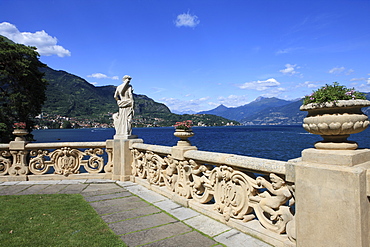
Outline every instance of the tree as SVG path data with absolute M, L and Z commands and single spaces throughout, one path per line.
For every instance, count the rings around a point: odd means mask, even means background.
M 11 134 L 13 130 L 13 124 L 17 122 L 25 122 L 28 130 L 31 131 L 34 124 L 34 117 L 41 113 L 41 108 L 46 98 L 45 94 L 47 83 L 43 78 L 44 74 L 39 71 L 39 67 L 46 67 L 46 65 L 39 61 L 39 54 L 35 51 L 36 47 L 30 47 L 20 44 L 16 44 L 8 39 L 0 35 L 0 142 L 8 142 L 14 138 Z

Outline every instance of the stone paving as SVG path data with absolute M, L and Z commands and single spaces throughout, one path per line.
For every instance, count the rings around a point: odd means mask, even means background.
M 271 246 L 263 242 L 201 214 L 191 209 L 180 206 L 169 199 L 132 182 L 123 182 L 107 180 L 88 179 L 83 180 L 28 181 L 16 182 L 0 182 L 0 195 L 52 194 L 66 194 L 77 193 L 83 195 L 85 199 L 96 211 L 114 232 L 129 246 L 156 246 L 171 247 L 175 246 L 180 247 L 233 246 L 246 246 L 250 247 Z

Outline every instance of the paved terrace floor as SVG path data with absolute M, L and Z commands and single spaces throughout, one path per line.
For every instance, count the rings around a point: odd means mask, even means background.
M 66 180 L 44 181 L 0 182 L 0 195 L 52 194 L 81 194 L 90 204 L 114 232 L 129 246 L 163 246 L 176 247 L 237 246 L 257 247 L 270 245 L 203 215 L 191 209 L 183 207 L 160 195 L 144 187 L 131 182 L 124 182 L 105 180 L 87 179 L 89 180 Z

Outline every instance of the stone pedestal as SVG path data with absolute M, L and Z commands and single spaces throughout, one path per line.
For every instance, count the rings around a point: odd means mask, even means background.
M 197 147 L 195 146 L 173 146 L 171 150 L 171 154 L 174 159 L 181 160 L 185 160 L 184 155 L 185 152 L 188 151 L 193 150 L 197 150 Z
M 370 150 L 325 150 L 307 149 L 302 152 L 302 161 L 295 163 L 295 183 L 296 213 L 295 218 L 296 222 L 297 246 L 346 246 L 350 247 L 355 246 L 370 246 L 370 203 L 367 191 L 370 182 L 367 178 L 370 171 Z
M 29 173 L 29 169 L 28 167 L 26 157 L 27 159 L 28 152 L 25 148 L 25 146 L 27 142 L 22 139 L 17 139 L 18 138 L 17 136 L 16 140 L 9 143 L 9 150 L 13 157 L 13 162 L 11 166 L 8 171 L 11 176 L 24 176 L 28 174 Z
M 124 139 L 122 140 L 127 139 L 131 139 L 129 140 L 134 139 L 138 139 L 138 136 L 136 135 L 117 135 L 117 134 L 112 138 L 116 139 L 120 139 L 118 140 Z
M 113 141 L 113 173 L 112 178 L 113 180 L 128 181 L 130 180 L 131 171 L 132 157 L 130 147 L 133 143 L 138 142 L 142 143 L 144 141 L 141 139 L 115 139 L 111 141 Z

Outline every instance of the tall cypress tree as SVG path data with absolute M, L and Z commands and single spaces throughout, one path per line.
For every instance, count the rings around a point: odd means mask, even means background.
M 0 36 L 0 143 L 8 142 L 14 138 L 11 134 L 13 130 L 13 124 L 17 122 L 25 122 L 28 130 L 31 131 L 34 124 L 34 117 L 41 113 L 41 108 L 46 98 L 45 94 L 47 83 L 43 78 L 44 74 L 39 71 L 39 67 L 45 67 L 46 65 L 39 61 L 39 54 L 35 51 L 36 47 L 31 47 L 20 44 L 16 44 L 3 36 Z

